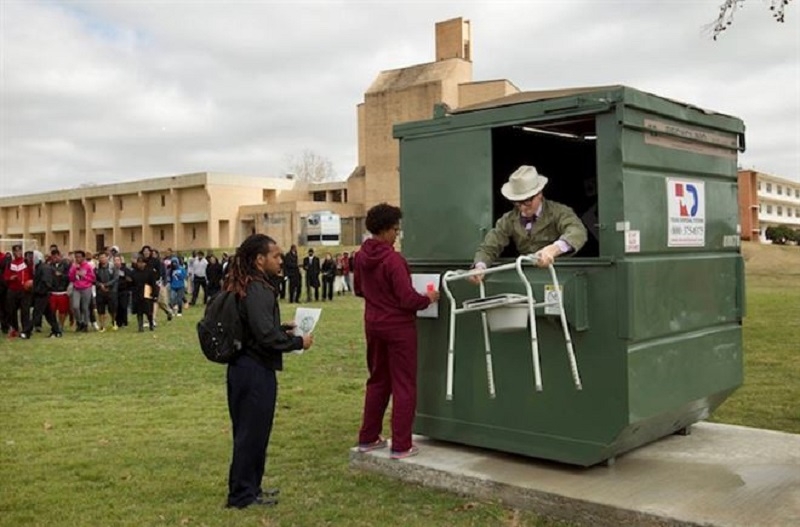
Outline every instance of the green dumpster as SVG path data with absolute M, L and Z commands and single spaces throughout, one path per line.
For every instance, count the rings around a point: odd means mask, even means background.
M 511 207 L 498 190 L 518 165 L 533 165 L 550 179 L 544 196 L 572 207 L 589 230 L 589 242 L 573 257 L 559 259 L 554 266 L 581 384 L 576 387 L 559 314 L 544 306 L 535 310 L 541 378 L 541 392 L 535 387 L 529 330 L 489 332 L 493 382 L 489 383 L 481 313 L 460 313 L 454 336 L 452 378 L 447 379 L 451 305 L 443 295 L 436 317 L 419 319 L 418 401 L 415 432 L 432 438 L 584 466 L 612 460 L 619 454 L 705 420 L 742 382 L 743 261 L 740 253 L 737 192 L 737 153 L 744 148 L 743 121 L 620 85 L 518 94 L 452 112 L 437 106 L 432 120 L 395 125 L 394 134 L 400 141 L 401 202 L 404 212 L 402 246 L 414 273 L 443 273 L 469 268 L 476 248 L 496 220 Z M 515 271 L 486 275 L 485 295 L 526 295 L 526 286 Z M 551 272 L 528 265 L 522 269 L 537 301 L 554 292 Z M 455 280 L 449 285 L 457 301 L 477 298 L 478 286 Z M 511 247 L 499 264 L 509 264 L 517 256 Z

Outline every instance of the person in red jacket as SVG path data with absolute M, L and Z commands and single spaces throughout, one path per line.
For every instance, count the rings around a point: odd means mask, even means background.
M 388 443 L 381 436 L 383 418 L 391 396 L 393 402 L 391 421 L 392 434 L 390 458 L 403 459 L 417 454 L 418 450 L 412 443 L 412 429 L 416 405 L 417 345 L 416 312 L 439 300 L 439 291 L 428 291 L 426 295 L 420 294 L 413 288 L 408 263 L 393 247 L 400 229 L 401 209 L 382 202 L 368 210 L 365 223 L 372 236 L 363 243 L 355 258 L 354 291 L 365 299 L 364 322 L 367 346 L 367 362 L 369 377 L 367 381 L 362 424 L 359 434 L 358 450 L 364 452 L 386 447 Z
M 27 328 L 30 321 L 31 293 L 33 281 L 33 270 L 24 259 L 22 245 L 12 245 L 12 259 L 6 266 L 3 277 L 8 289 L 6 301 L 6 311 L 11 329 L 9 333 L 10 339 L 18 336 L 28 339 L 28 334 L 20 333 L 20 328 Z

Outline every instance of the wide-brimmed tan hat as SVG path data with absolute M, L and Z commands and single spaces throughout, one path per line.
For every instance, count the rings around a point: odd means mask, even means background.
M 502 186 L 501 192 L 504 197 L 511 201 L 523 201 L 541 192 L 547 183 L 548 178 L 538 173 L 536 167 L 524 165 L 518 168 L 509 178 L 508 182 Z

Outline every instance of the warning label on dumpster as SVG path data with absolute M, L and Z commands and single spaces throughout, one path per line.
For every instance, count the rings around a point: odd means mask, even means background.
M 673 179 L 667 179 L 668 223 L 668 247 L 705 247 L 705 201 L 704 182 L 700 181 Z

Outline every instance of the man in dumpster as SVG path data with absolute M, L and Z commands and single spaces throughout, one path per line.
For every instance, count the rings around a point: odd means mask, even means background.
M 539 173 L 535 167 L 524 165 L 518 168 L 501 188 L 502 195 L 514 204 L 514 208 L 499 218 L 494 227 L 487 233 L 474 258 L 474 269 L 485 269 L 495 261 L 512 240 L 520 254 L 539 253 L 537 265 L 541 267 L 549 267 L 559 255 L 576 253 L 587 242 L 587 232 L 585 226 L 570 207 L 554 201 L 545 200 L 542 192 L 549 179 Z M 483 280 L 483 274 L 471 276 L 469 280 L 476 284 Z

